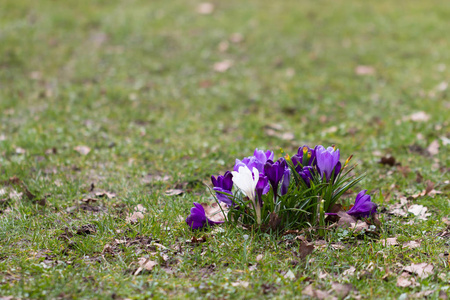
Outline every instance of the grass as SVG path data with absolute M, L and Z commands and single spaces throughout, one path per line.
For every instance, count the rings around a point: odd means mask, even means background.
M 0 217 L 0 295 L 18 298 L 117 298 L 275 298 L 298 297 L 309 284 L 320 290 L 332 290 L 332 282 L 351 283 L 354 290 L 349 297 L 396 299 L 429 290 L 433 299 L 449 289 L 448 237 L 435 237 L 447 227 L 442 218 L 450 214 L 448 187 L 449 89 L 444 85 L 450 81 L 449 23 L 450 5 L 445 1 L 318 1 L 216 1 L 214 13 L 203 16 L 196 11 L 199 1 L 80 1 L 72 2 L 5 0 L 0 11 L 0 180 L 18 176 L 38 199 L 47 199 L 44 207 L 24 196 L 3 202 Z M 399 243 L 420 239 L 420 247 L 385 246 L 366 237 L 357 241 L 352 234 L 339 229 L 331 232 L 328 243 L 303 259 L 299 258 L 299 245 L 289 236 L 281 237 L 225 226 L 205 232 L 192 233 L 184 222 L 193 201 L 208 201 L 211 197 L 202 183 L 232 167 L 235 159 L 250 155 L 255 147 L 293 153 L 303 144 L 337 144 L 344 156 L 354 154 L 360 172 L 368 173 L 360 188 L 368 188 L 381 209 L 399 202 L 399 198 L 424 190 L 425 182 L 416 182 L 416 173 L 435 183 L 441 195 L 421 197 L 410 202 L 427 206 L 432 215 L 425 221 L 382 214 L 381 239 L 396 237 Z M 395 285 L 403 266 L 426 261 L 434 266 L 433 274 L 414 287 L 401 288 Z M 390 154 L 412 171 L 405 176 L 396 168 L 378 164 L 379 155 Z M 153 271 L 134 275 L 139 257 L 147 256 L 159 263 Z M 145 218 L 134 224 L 126 223 L 126 217 L 138 203 L 146 208 Z M 282 126 L 281 133 L 293 133 L 294 140 L 268 135 L 266 127 L 275 124 Z M 234 64 L 224 73 L 214 71 L 213 64 L 230 59 Z M 409 116 L 422 110 L 431 117 L 425 123 L 408 120 Z M 436 139 L 441 144 L 439 153 L 432 156 L 423 151 Z M 96 230 L 90 235 L 77 234 L 77 230 L 90 223 Z M 166 189 L 181 188 L 186 192 L 180 196 L 166 196 Z M 112 200 L 92 194 L 103 190 L 117 194 Z M 371 66 L 370 75 L 355 74 L 357 66 Z M 92 151 L 81 156 L 74 148 L 85 144 Z M 207 237 L 203 244 L 186 243 L 193 237 Z M 97 203 L 83 204 L 81 198 L 98 197 Z M 232 42 L 232 33 L 240 33 L 244 40 Z M 290 269 L 296 279 L 284 278 Z M 354 266 L 354 274 L 344 272 Z M 168 177 L 158 182 L 157 176 Z

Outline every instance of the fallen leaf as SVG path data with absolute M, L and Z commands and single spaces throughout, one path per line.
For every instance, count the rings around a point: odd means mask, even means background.
M 174 196 L 181 195 L 185 192 L 183 190 L 179 189 L 168 189 L 170 190 L 166 190 L 165 194 L 168 196 Z
M 372 66 L 360 65 L 355 68 L 355 74 L 358 75 L 371 75 L 375 73 L 375 69 Z
M 107 197 L 109 199 L 115 198 L 117 195 L 115 193 L 105 192 L 97 192 L 94 194 L 98 197 Z
M 233 61 L 231 60 L 223 60 L 225 61 L 217 62 L 213 65 L 213 69 L 217 72 L 223 73 L 224 72 L 225 72 L 232 67 L 233 63 Z
M 206 15 L 210 14 L 214 11 L 214 7 L 215 8 L 213 4 L 208 2 L 202 2 L 204 3 L 200 3 L 197 7 L 197 12 L 200 14 Z
M 410 241 L 403 244 L 403 247 L 408 248 L 412 248 L 410 249 L 420 247 L 421 243 L 417 241 L 416 241 L 412 240 L 414 241 Z
M 244 39 L 243 35 L 240 33 L 233 33 L 230 37 L 230 41 L 233 43 L 241 43 Z
M 142 204 L 138 204 L 134 209 L 134 212 L 130 214 L 126 217 L 126 222 L 129 223 L 133 224 L 137 222 L 138 222 L 139 219 L 144 219 L 144 214 L 147 210 Z
M 405 272 L 403 272 L 397 279 L 397 284 L 396 282 L 397 287 L 408 287 L 417 285 L 415 279 L 410 276 L 409 273 Z
M 432 141 L 430 145 L 427 147 L 427 151 L 433 156 L 438 154 L 439 153 L 439 149 L 440 145 L 438 140 L 433 140 L 435 141 Z
M 139 266 L 139 267 L 134 274 L 135 275 L 137 275 L 144 270 L 147 271 L 152 271 L 154 267 L 158 264 L 156 261 L 153 261 L 148 258 L 141 257 L 138 262 Z
M 82 146 L 77 146 L 73 149 L 82 155 L 87 155 L 91 150 L 89 147 L 85 146 L 84 146 L 80 145 Z
M 288 271 L 284 276 L 284 278 L 292 281 L 296 279 L 296 277 L 294 273 L 290 270 L 288 270 Z
M 77 230 L 76 234 L 79 235 L 85 235 L 92 234 L 96 233 L 96 229 L 95 225 L 91 224 L 86 224 L 88 225 L 83 225 L 79 228 Z
M 231 283 L 232 286 L 235 287 L 239 287 L 248 288 L 249 284 L 249 282 L 245 281 L 239 281 Z
M 412 213 L 413 214 L 419 218 L 417 219 L 426 220 L 427 220 L 427 217 L 431 215 L 431 213 L 427 213 L 428 208 L 422 205 L 413 204 L 408 208 L 408 212 Z
M 307 287 L 302 290 L 302 294 L 308 296 L 318 299 L 336 300 L 337 298 L 324 291 L 314 289 L 312 286 L 313 285 L 308 285 Z
M 351 266 L 349 269 L 345 270 L 342 274 L 344 276 L 353 276 L 356 270 L 355 267 Z
M 264 255 L 263 254 L 259 254 L 258 256 L 257 254 L 256 261 L 261 261 L 263 259 Z
M 26 152 L 26 150 L 20 147 L 16 147 L 18 148 L 15 148 L 15 153 L 18 154 L 25 154 Z
M 415 122 L 426 122 L 430 119 L 430 115 L 422 111 L 418 111 L 420 112 L 416 112 L 408 116 L 407 119 L 408 119 Z
M 353 285 L 351 284 L 342 284 L 334 282 L 332 284 L 332 291 L 334 291 L 339 298 L 342 299 L 346 297 L 351 291 L 353 289 Z
M 201 203 L 205 211 L 205 213 L 206 217 L 213 221 L 218 222 L 225 221 L 229 209 L 224 205 L 218 206 L 220 205 L 216 202 L 215 202 L 210 205 L 206 203 Z
M 422 279 L 427 277 L 432 274 L 433 274 L 433 268 L 434 268 L 431 264 L 425 263 L 420 263 L 418 264 L 411 264 L 411 265 L 404 268 L 404 272 L 405 271 L 416 274 Z
M 397 238 L 395 237 L 391 238 L 388 238 L 380 240 L 380 243 L 384 246 L 393 246 L 398 245 Z
M 409 166 L 399 166 L 401 165 L 397 166 L 397 170 L 402 173 L 403 177 L 407 178 L 408 176 L 411 172 L 411 170 Z
M 314 246 L 313 244 L 310 244 L 305 241 L 301 241 L 303 242 L 300 242 L 299 249 L 298 247 L 299 251 L 298 256 L 302 259 L 303 259 L 313 251 L 315 247 Z

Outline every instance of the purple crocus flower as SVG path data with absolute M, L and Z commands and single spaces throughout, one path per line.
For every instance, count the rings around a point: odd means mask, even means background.
M 258 200 L 261 207 L 263 206 L 262 195 L 265 194 L 264 191 L 268 185 L 268 179 L 265 175 L 261 174 L 259 174 L 259 178 L 258 182 L 256 186 L 256 192 Z
M 303 181 L 309 189 L 310 185 L 310 181 L 312 178 L 313 168 L 310 166 L 305 166 L 299 173 L 299 174 Z
M 267 151 L 265 152 L 256 148 L 254 152 L 254 155 L 252 156 L 247 157 L 241 160 L 237 159 L 233 170 L 238 171 L 240 166 L 246 165 L 250 170 L 252 170 L 254 166 L 261 173 L 265 172 L 264 171 L 264 166 L 268 159 L 269 160 L 273 160 L 274 154 L 272 151 Z
M 206 217 L 205 211 L 202 205 L 198 203 L 194 202 L 194 207 L 191 208 L 191 213 L 186 219 L 186 223 L 194 230 L 203 228 L 207 224 L 209 224 L 209 226 L 214 226 L 214 225 L 223 223 L 223 221 L 218 222 L 214 221 L 211 220 Z
M 271 160 L 267 161 L 264 167 L 264 173 L 267 177 L 273 189 L 274 193 L 274 195 L 277 195 L 278 190 L 278 186 L 280 182 L 283 177 L 287 164 L 284 158 L 279 158 L 275 163 Z
M 323 179 L 324 176 L 327 182 L 331 179 L 333 175 L 336 179 L 336 175 L 340 173 L 341 168 L 341 164 L 339 160 L 340 156 L 339 149 L 335 150 L 335 148 L 329 146 L 326 150 L 322 145 L 318 145 L 315 149 L 315 153 L 317 162 L 317 167 Z
M 300 163 L 303 167 L 308 166 L 315 166 L 317 163 L 316 158 L 316 154 L 315 149 L 313 149 L 306 145 L 303 146 L 298 148 L 298 150 L 297 154 L 292 157 L 292 161 L 296 167 L 296 169 L 299 173 L 299 171 L 297 168 L 298 166 L 301 169 Z
M 288 190 L 290 181 L 290 170 L 288 166 L 287 165 L 284 171 L 282 182 L 280 189 L 280 195 L 282 196 L 286 194 Z
M 363 190 L 357 194 L 354 206 L 349 210 L 348 209 L 347 214 L 357 217 L 368 217 L 371 215 L 375 214 L 377 211 L 377 204 L 371 202 L 371 196 L 367 194 L 366 195 L 367 190 Z
M 228 206 L 232 206 L 233 205 L 232 196 L 233 198 L 232 191 L 233 184 L 232 177 L 232 173 L 228 171 L 222 176 L 223 175 L 218 175 L 217 179 L 213 176 L 211 176 L 211 180 L 214 187 L 213 189 L 216 191 L 216 196 L 218 200 L 228 205 Z

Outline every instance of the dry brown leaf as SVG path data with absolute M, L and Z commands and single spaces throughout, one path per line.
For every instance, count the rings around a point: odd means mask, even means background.
M 405 271 L 416 274 L 422 279 L 427 277 L 432 274 L 433 274 L 433 268 L 434 268 L 431 264 L 425 263 L 420 263 L 418 264 L 411 264 L 411 265 L 404 268 L 404 272 Z
M 440 145 L 438 140 L 433 140 L 435 141 L 432 141 L 430 145 L 427 147 L 427 151 L 433 156 L 438 154 L 439 153 L 439 149 Z
M 375 69 L 372 66 L 360 65 L 355 68 L 355 74 L 358 75 L 371 75 L 375 73 Z
M 409 273 L 405 272 L 403 272 L 397 279 L 397 284 L 396 282 L 397 287 L 408 287 L 417 285 L 415 279 L 410 276 Z
M 235 287 L 239 287 L 248 288 L 249 286 L 249 282 L 245 281 L 239 281 L 231 283 L 232 286 Z
M 328 292 L 314 289 L 312 286 L 313 285 L 308 285 L 307 287 L 302 290 L 302 294 L 317 299 L 337 300 L 337 298 L 329 294 Z
M 206 203 L 201 203 L 202 207 L 204 208 L 206 217 L 211 220 L 215 222 L 221 222 L 226 220 L 226 216 L 228 212 L 228 208 L 224 205 L 218 206 L 220 205 L 216 202 L 215 202 L 210 205 Z M 223 212 L 224 213 L 226 214 L 224 216 Z
M 431 213 L 427 213 L 428 208 L 422 205 L 421 205 L 413 204 L 415 205 L 411 205 L 408 209 L 408 213 L 409 212 L 413 214 L 419 219 L 423 220 L 427 220 L 427 217 L 431 216 Z
M 349 269 L 345 270 L 342 274 L 344 276 L 353 276 L 356 270 L 355 267 L 351 266 Z
M 403 247 L 408 248 L 415 248 L 420 247 L 421 243 L 420 241 L 416 241 L 412 240 L 412 241 L 407 242 L 403 244 Z
M 210 14 L 214 11 L 214 7 L 215 8 L 213 4 L 208 2 L 202 2 L 204 3 L 200 3 L 197 7 L 197 12 L 200 14 L 206 15 Z
M 166 190 L 165 194 L 168 196 L 174 196 L 181 195 L 185 192 L 183 190 L 179 189 L 168 189 L 170 190 Z
M 346 297 L 352 290 L 353 288 L 352 284 L 342 284 L 334 282 L 332 284 L 332 289 L 340 299 L 342 299 Z
M 214 71 L 222 73 L 225 72 L 232 67 L 233 63 L 233 61 L 231 60 L 223 60 L 225 61 L 217 62 L 213 65 L 213 67 Z
M 415 122 L 426 122 L 430 119 L 430 115 L 422 111 L 421 111 L 414 113 L 407 117 L 406 119 L 408 119 Z
M 294 281 L 296 278 L 295 274 L 290 270 L 288 270 L 288 271 L 284 276 L 284 278 L 289 280 Z
M 240 33 L 233 33 L 230 37 L 230 41 L 233 43 L 241 43 L 244 39 L 243 35 Z
M 138 204 L 134 209 L 134 212 L 130 214 L 126 217 L 126 222 L 129 223 L 133 224 L 137 222 L 138 222 L 139 219 L 144 219 L 144 214 L 147 210 L 142 204 Z
M 382 240 L 380 240 L 380 243 L 384 246 L 393 246 L 398 245 L 397 238 L 395 237 L 391 238 L 387 238 Z
M 315 247 L 314 246 L 313 244 L 310 244 L 305 241 L 301 241 L 299 247 L 299 251 L 298 256 L 302 259 L 303 259 L 313 251 Z
M 411 172 L 411 170 L 409 166 L 399 166 L 401 165 L 397 166 L 397 170 L 402 173 L 403 177 L 407 178 L 408 176 Z
M 141 257 L 138 262 L 139 264 L 139 268 L 135 271 L 134 275 L 137 275 L 144 270 L 147 271 L 152 271 L 153 269 L 158 263 L 155 261 L 150 260 L 149 258 Z
M 26 152 L 26 150 L 20 147 L 16 147 L 15 149 L 15 153 L 18 154 L 25 154 Z
M 87 146 L 79 145 L 81 146 L 77 146 L 73 149 L 82 155 L 86 155 L 92 150 Z

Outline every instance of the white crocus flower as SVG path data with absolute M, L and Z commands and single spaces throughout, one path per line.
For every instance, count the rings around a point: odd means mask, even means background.
M 259 171 L 254 166 L 251 172 L 247 166 L 240 166 L 237 172 L 232 170 L 232 175 L 233 175 L 232 179 L 234 184 L 251 200 L 255 206 L 257 217 L 257 223 L 260 225 L 261 221 L 259 201 L 255 201 L 256 196 L 255 189 L 256 191 L 256 186 L 259 180 Z

